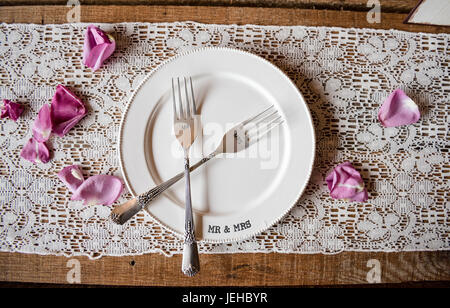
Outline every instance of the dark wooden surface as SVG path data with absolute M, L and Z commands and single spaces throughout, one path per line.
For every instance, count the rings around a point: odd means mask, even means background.
M 67 275 L 71 269 L 70 260 L 78 259 L 80 267 L 80 283 L 89 285 L 178 286 L 297 286 L 366 284 L 373 280 L 367 277 L 373 268 L 368 260 L 377 260 L 380 265 L 380 283 L 396 283 L 434 281 L 450 281 L 450 252 L 416 252 L 382 253 L 344 252 L 336 255 L 308 254 L 213 254 L 201 255 L 202 272 L 192 278 L 186 277 L 180 272 L 181 255 L 166 257 L 158 254 L 124 257 L 103 257 L 94 261 L 84 257 L 67 258 L 60 256 L 43 256 L 15 253 L 0 253 L 0 281 L 29 282 L 63 284 L 68 282 Z
M 416 288 L 420 289 L 427 288 L 450 288 L 450 282 L 440 281 L 421 281 L 419 282 L 391 283 L 367 284 L 331 285 L 310 285 L 290 287 L 284 287 L 287 288 L 357 288 Z M 33 283 L 9 282 L 0 282 L 0 288 L 134 288 L 137 286 L 123 285 L 116 286 L 110 285 L 97 285 L 75 284 L 71 284 Z M 141 288 L 155 288 L 151 286 L 138 286 Z M 276 290 L 278 287 L 274 287 Z
M 261 7 L 284 8 L 297 8 L 347 10 L 360 11 L 367 11 L 367 0 L 341 0 L 337 1 L 323 0 L 80 0 L 81 5 L 178 5 L 201 6 L 219 6 L 242 7 Z M 382 11 L 400 13 L 407 13 L 417 4 L 418 0 L 380 0 Z M 0 0 L 0 5 L 66 5 L 67 0 L 42 0 L 38 1 L 34 0 Z
M 103 22 L 107 23 L 133 21 L 140 22 L 162 22 L 185 21 L 195 21 L 204 23 L 233 24 L 284 25 L 330 26 L 385 29 L 395 29 L 415 32 L 450 33 L 450 27 L 427 26 L 407 24 L 403 23 L 408 13 L 390 13 L 381 11 L 381 23 L 368 23 L 367 18 L 367 11 L 334 10 L 324 9 L 300 9 L 278 8 L 207 6 L 123 6 L 113 5 L 109 6 L 93 5 L 81 5 L 81 22 Z M 0 6 L 0 21 L 8 23 L 24 23 L 55 24 L 67 22 L 67 13 L 71 8 L 59 5 L 48 5 L 44 6 Z
M 380 253 L 345 252 L 336 255 L 306 254 L 243 254 L 201 255 L 202 272 L 194 278 L 186 278 L 180 273 L 181 256 L 167 257 L 157 254 L 123 257 L 104 257 L 94 261 L 84 257 L 45 256 L 15 253 L 0 253 L 0 281 L 7 287 L 24 287 L 69 286 L 67 276 L 71 268 L 67 263 L 75 259 L 80 264 L 80 284 L 90 286 L 240 286 L 354 286 L 369 285 L 371 268 L 369 260 L 377 260 L 380 265 L 380 286 L 421 287 L 433 286 L 448 287 L 450 279 L 450 252 L 414 252 Z M 95 1 L 85 0 L 82 6 L 81 22 L 122 22 L 126 21 L 159 22 L 191 20 L 204 23 L 237 24 L 333 26 L 350 27 L 366 27 L 426 32 L 449 32 L 449 28 L 403 24 L 403 20 L 416 1 L 382 1 L 382 22 L 378 24 L 369 24 L 366 19 L 368 9 L 364 0 L 335 1 L 283 0 L 237 0 L 157 1 L 131 0 L 126 3 L 138 5 L 117 6 L 126 1 L 108 0 Z M 61 0 L 45 0 L 41 2 L 49 5 L 30 6 L 34 1 L 18 0 L 14 1 L 0 0 L 0 4 L 9 6 L 0 6 L 0 21 L 10 23 L 64 23 L 68 9 Z M 193 4 L 209 6 L 147 5 L 142 4 Z M 115 5 L 89 5 L 98 3 Z M 232 2 L 233 6 L 225 6 Z

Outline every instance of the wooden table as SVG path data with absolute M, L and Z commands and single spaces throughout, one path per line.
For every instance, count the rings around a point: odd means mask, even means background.
M 404 286 L 450 286 L 450 251 L 432 252 L 370 253 L 346 252 L 335 255 L 307 254 L 241 254 L 201 255 L 202 272 L 194 278 L 186 278 L 180 273 L 181 256 L 167 257 L 157 254 L 128 257 L 104 257 L 97 260 L 90 260 L 86 257 L 45 256 L 15 253 L 0 253 L 0 280 L 4 286 L 25 285 L 22 283 L 59 284 L 77 283 L 93 285 L 211 286 L 262 286 L 347 285 L 377 283 L 387 284 L 394 283 Z M 335 26 L 347 27 L 393 29 L 436 33 L 440 32 L 449 33 L 450 28 L 403 24 L 404 19 L 415 4 L 416 0 L 381 1 L 381 23 L 369 24 L 366 18 L 368 10 L 365 0 L 338 1 L 334 4 L 327 0 L 199 0 L 165 1 L 170 4 L 194 4 L 203 6 L 155 5 L 145 5 L 156 1 L 135 0 L 127 2 L 136 5 L 109 5 L 126 2 L 117 0 L 107 0 L 93 1 L 85 0 L 81 8 L 81 22 L 104 22 L 109 23 L 131 21 L 148 22 L 196 21 L 205 23 L 236 24 Z M 64 0 L 45 0 L 38 6 L 29 6 L 32 1 L 22 0 L 9 1 L 0 0 L 0 21 L 8 23 L 65 23 L 68 9 Z M 78 267 L 80 271 L 79 279 L 72 279 L 71 273 Z M 97 2 L 103 5 L 90 5 Z M 224 6 L 231 3 L 235 6 Z

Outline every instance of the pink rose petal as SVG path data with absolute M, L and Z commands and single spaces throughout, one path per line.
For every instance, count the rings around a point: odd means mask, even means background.
M 81 169 L 78 165 L 72 165 L 64 168 L 57 174 L 58 178 L 67 186 L 72 193 L 75 193 L 79 186 L 84 182 L 84 178 Z
M 20 117 L 24 110 L 24 106 L 20 104 L 9 101 L 11 100 L 4 99 L 3 101 L 3 105 L 1 108 L 1 118 L 9 117 L 10 118 L 14 121 L 16 121 Z
M 42 163 L 46 163 L 50 160 L 50 156 L 49 151 L 45 143 L 37 141 L 35 138 L 30 138 L 26 144 L 23 148 L 20 154 L 21 157 L 33 163 L 42 162 Z
M 415 102 L 404 93 L 401 89 L 397 89 L 391 93 L 380 108 L 378 114 L 378 118 L 382 125 L 386 127 L 390 127 L 406 125 L 411 124 L 417 122 L 420 118 L 420 114 L 419 109 Z
M 83 64 L 89 67 L 94 71 L 98 70 L 105 60 L 114 52 L 116 45 L 115 41 L 112 37 L 93 25 L 89 25 L 86 31 L 85 35 L 83 55 Z
M 331 197 L 335 199 L 342 199 L 351 201 L 365 202 L 368 198 L 367 190 L 364 187 L 364 183 L 359 172 L 348 162 L 345 162 L 335 167 L 331 173 L 327 176 L 326 180 L 330 193 Z
M 87 179 L 81 184 L 73 195 L 71 200 L 84 200 L 84 204 L 95 205 L 101 204 L 104 205 L 110 205 L 114 203 L 122 192 L 123 188 L 123 184 L 121 180 L 117 177 L 109 175 L 95 175 Z
M 51 105 L 51 116 L 53 124 L 53 128 L 52 132 L 61 137 L 63 136 L 84 117 L 86 113 L 86 109 L 83 102 L 65 87 L 62 85 L 58 85 L 55 93 L 52 100 Z
M 35 121 L 32 129 L 33 131 L 33 136 L 36 140 L 40 142 L 44 142 L 48 140 L 51 134 L 53 125 L 52 124 L 51 113 L 51 109 L 50 105 L 46 104 L 44 104 L 41 108 Z

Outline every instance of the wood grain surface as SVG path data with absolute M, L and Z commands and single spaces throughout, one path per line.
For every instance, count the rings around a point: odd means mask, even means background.
M 341 0 L 337 1 L 323 0 L 79 0 L 84 5 L 179 5 L 202 6 L 229 6 L 242 7 L 246 6 L 253 7 L 292 8 L 330 9 L 341 10 L 351 10 L 368 11 L 368 0 Z M 409 12 L 417 4 L 419 0 L 379 0 L 382 10 L 386 12 L 405 13 Z M 0 0 L 0 5 L 31 5 L 35 4 L 44 5 L 66 5 L 69 0 Z
M 84 257 L 45 256 L 15 253 L 0 253 L 0 280 L 5 282 L 66 284 L 74 281 L 70 279 L 70 272 L 79 264 L 80 280 L 74 282 L 89 285 L 214 286 L 282 286 L 364 284 L 373 283 L 394 283 L 438 281 L 449 287 L 450 275 L 450 252 L 431 252 L 366 253 L 358 252 L 344 252 L 336 255 L 278 254 L 245 254 L 201 255 L 202 272 L 194 278 L 186 278 L 180 273 L 181 256 L 167 257 L 157 254 L 123 257 L 104 257 L 94 261 Z M 177 1 L 177 4 L 202 4 L 215 6 L 167 6 L 157 5 L 147 6 L 142 4 L 163 2 L 148 0 L 134 0 L 126 2 L 141 5 L 81 5 L 81 22 L 104 22 L 109 23 L 130 21 L 149 22 L 194 21 L 206 23 L 231 24 L 289 25 L 360 27 L 439 33 L 449 33 L 449 28 L 402 24 L 405 17 L 416 1 L 382 1 L 382 15 L 380 24 L 369 24 L 366 19 L 368 9 L 363 6 L 368 2 L 361 0 L 338 1 L 330 4 L 328 0 L 254 0 L 219 0 Z M 58 0 L 42 1 L 53 5 L 28 6 L 34 1 L 17 0 L 13 1 L 0 0 L 0 4 L 21 4 L 21 6 L 0 6 L 0 21 L 10 23 L 65 23 L 68 9 L 65 5 L 66 1 Z M 125 2 L 118 0 L 91 1 L 86 0 L 82 3 L 120 4 Z M 222 6 L 232 2 L 237 6 L 232 7 Z M 172 4 L 176 1 L 165 1 Z M 262 8 L 254 5 L 267 6 Z
M 336 255 L 278 254 L 243 254 L 201 255 L 201 272 L 193 278 L 186 277 L 180 272 L 181 255 L 166 257 L 158 254 L 124 257 L 103 257 L 97 260 L 91 260 L 85 257 L 42 256 L 14 253 L 0 253 L 0 281 L 39 282 L 62 284 L 70 282 L 70 272 L 74 267 L 71 260 L 79 260 L 80 278 L 79 283 L 98 285 L 207 286 L 284 286 L 329 285 L 376 283 L 395 283 L 421 281 L 450 281 L 450 252 L 412 252 L 390 253 L 344 252 Z M 372 276 L 377 269 L 374 265 L 379 264 L 379 277 Z
M 230 24 L 287 25 L 330 26 L 387 29 L 396 29 L 415 32 L 450 33 L 450 27 L 427 26 L 406 24 L 402 23 L 408 14 L 388 13 L 381 12 L 381 23 L 368 23 L 367 18 L 367 12 L 351 11 L 277 8 L 235 7 L 210 7 L 188 6 L 121 6 L 81 5 L 81 22 L 103 22 L 108 23 L 132 21 L 141 22 L 156 22 L 195 21 L 205 23 Z M 65 6 L 51 5 L 47 6 L 0 6 L 0 21 L 8 23 L 21 23 L 58 24 L 67 22 L 67 12 L 71 9 Z

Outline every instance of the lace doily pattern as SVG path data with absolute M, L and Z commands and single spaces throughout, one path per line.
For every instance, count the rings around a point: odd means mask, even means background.
M 70 193 L 55 174 L 65 166 L 75 164 L 83 166 L 84 175 L 107 174 L 121 175 L 116 149 L 119 124 L 128 99 L 142 79 L 163 61 L 181 52 L 199 47 L 216 46 L 239 48 L 266 58 L 287 73 L 303 94 L 313 116 L 317 139 L 317 152 L 313 175 L 305 192 L 289 214 L 279 223 L 249 240 L 227 244 L 201 244 L 201 253 L 247 252 L 336 253 L 343 251 L 402 251 L 450 249 L 449 208 L 450 175 L 448 130 L 450 119 L 450 55 L 448 34 L 429 34 L 379 30 L 314 27 L 284 27 L 220 25 L 207 25 L 188 22 L 156 24 L 140 23 L 100 24 L 101 28 L 115 37 L 118 48 L 99 71 L 93 72 L 81 64 L 85 24 L 41 25 L 0 24 L 0 98 L 20 102 L 26 106 L 26 111 L 17 122 L 2 118 L 0 125 L 0 251 L 73 256 L 84 255 L 91 257 L 130 255 L 158 252 L 170 255 L 182 252 L 182 240 L 153 221 L 147 213 L 140 213 L 124 226 L 115 225 L 108 218 L 111 208 L 106 206 L 85 206 L 80 202 L 70 201 Z M 57 84 L 64 84 L 85 102 L 89 114 L 63 138 L 52 136 L 49 142 L 53 158 L 49 163 L 34 165 L 20 158 L 19 153 L 31 133 L 31 126 L 41 105 L 50 102 Z M 369 192 L 369 200 L 363 204 L 331 200 L 324 179 L 334 166 L 348 160 L 361 172 Z M 377 110 L 390 92 L 400 86 L 419 106 L 422 116 L 419 122 L 412 125 L 393 128 L 383 128 L 377 120 Z M 131 196 L 125 192 L 118 202 L 124 201 Z

